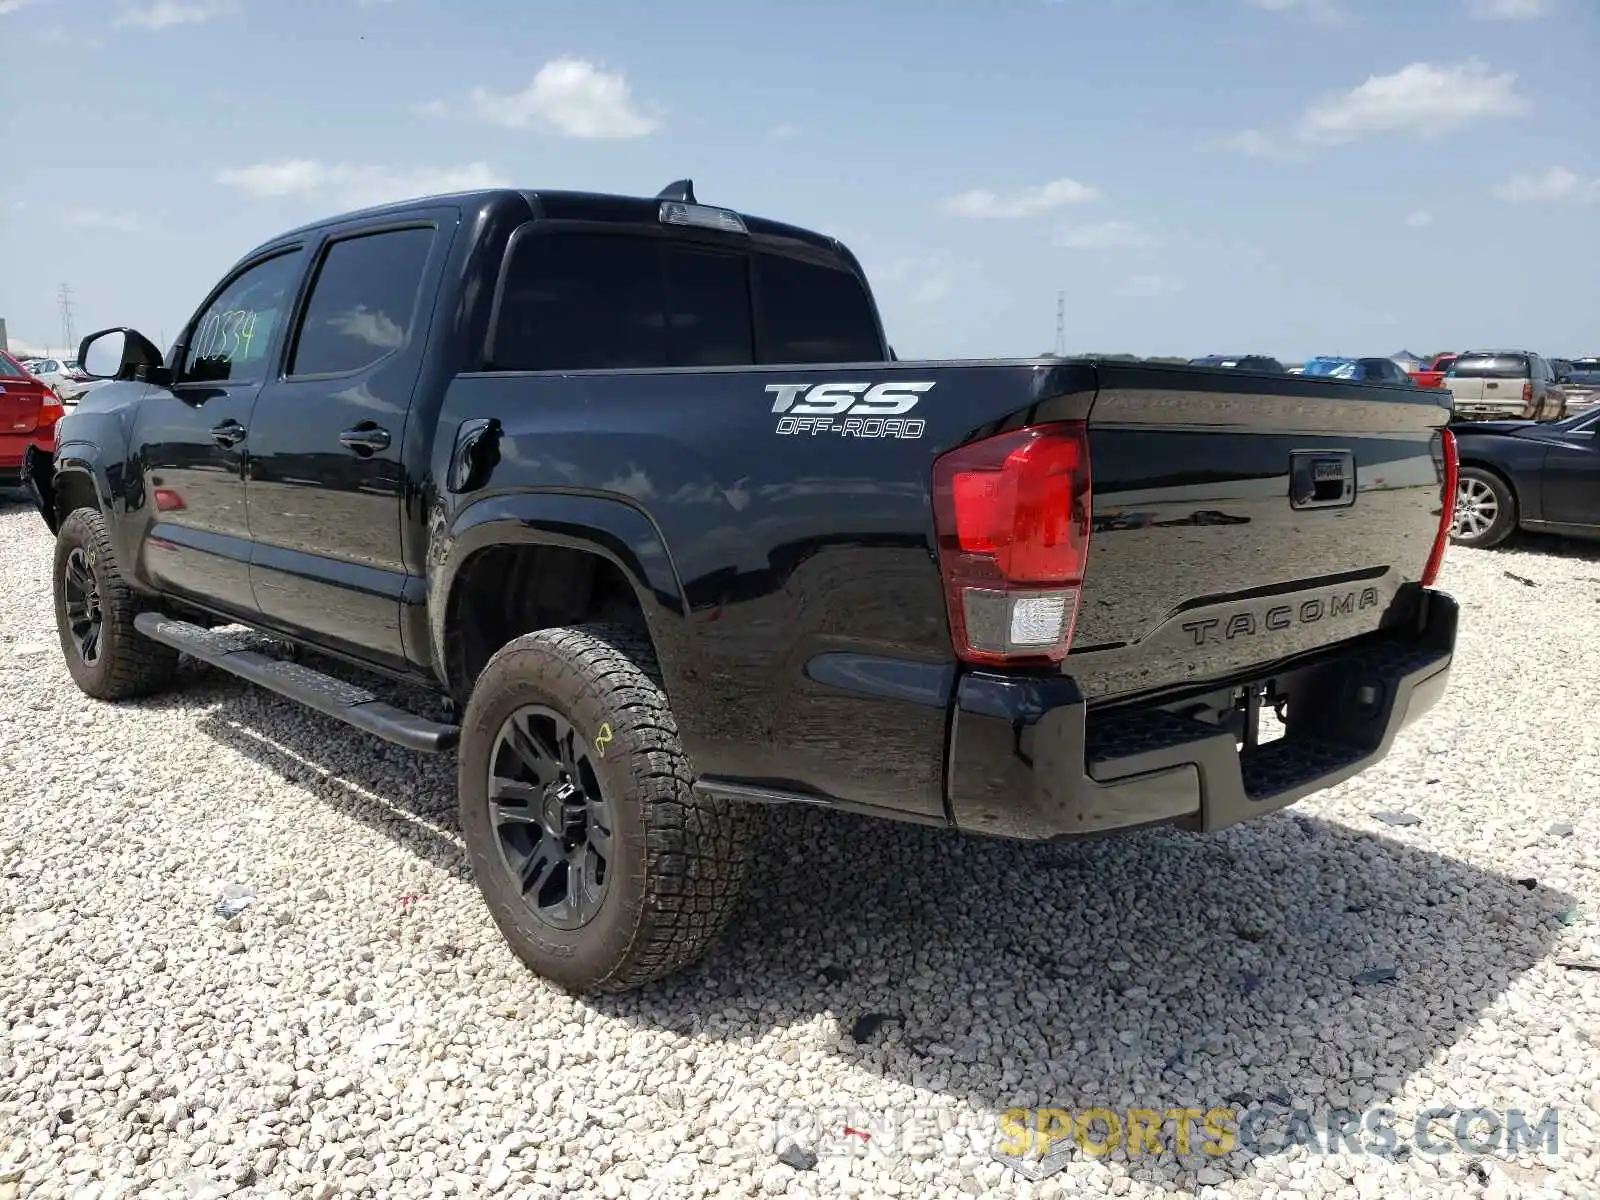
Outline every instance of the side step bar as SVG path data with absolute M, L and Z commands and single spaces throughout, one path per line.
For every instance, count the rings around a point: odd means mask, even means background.
M 457 725 L 437 723 L 387 703 L 362 688 L 296 663 L 276 659 L 254 647 L 261 645 L 252 634 L 220 633 L 152 612 L 137 614 L 134 627 L 144 636 L 390 742 L 423 753 L 441 753 L 456 747 L 460 731 Z

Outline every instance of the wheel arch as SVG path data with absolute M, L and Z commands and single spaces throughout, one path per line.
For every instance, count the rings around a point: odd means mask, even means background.
M 1493 477 L 1503 484 L 1509 493 L 1512 507 L 1510 526 L 1498 541 L 1511 536 L 1523 528 L 1523 520 L 1527 515 L 1521 492 L 1512 473 L 1507 470 L 1501 465 L 1482 458 L 1469 456 L 1459 460 L 1458 466 L 1461 471 L 1474 469 Z
M 651 640 L 669 697 L 682 677 L 689 633 L 684 590 L 659 529 L 641 509 L 613 497 L 562 493 L 521 493 L 486 497 L 460 510 L 430 538 L 428 584 L 429 631 L 434 668 L 449 693 L 464 701 L 489 654 L 516 636 L 548 625 L 588 619 L 633 620 Z M 495 610 L 481 605 L 494 600 L 510 605 L 504 629 L 468 627 Z
M 47 524 L 53 521 L 52 532 L 59 532 L 60 526 L 72 512 L 80 508 L 94 508 L 106 515 L 110 508 L 107 494 L 98 475 L 86 459 L 64 455 L 57 457 L 52 483 L 53 494 L 49 499 L 52 511 L 47 518 Z

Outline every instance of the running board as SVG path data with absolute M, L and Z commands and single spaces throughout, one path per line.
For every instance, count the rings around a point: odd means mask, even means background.
M 262 652 L 256 635 L 249 633 L 221 633 L 148 611 L 135 616 L 135 627 L 142 635 L 392 743 L 424 753 L 441 753 L 456 747 L 460 726 L 437 723 L 382 701 L 377 696 L 357 686 L 293 662 L 280 660 Z

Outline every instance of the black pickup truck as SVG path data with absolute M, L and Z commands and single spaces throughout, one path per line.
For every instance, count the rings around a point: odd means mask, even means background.
M 896 362 L 858 262 L 835 239 L 698 203 L 686 181 L 651 199 L 509 189 L 436 197 L 338 217 L 276 237 L 241 260 L 206 297 L 167 355 L 129 328 L 91 334 L 79 357 L 105 383 L 60 423 L 55 452 L 29 458 L 29 486 L 57 540 L 53 588 L 61 647 L 80 688 L 111 701 L 167 686 L 183 652 L 377 736 L 422 752 L 457 752 L 461 827 L 482 892 L 510 944 L 535 970 L 578 991 L 632 988 L 693 960 L 714 940 L 738 902 L 750 803 L 802 802 L 1015 839 L 1048 840 L 1161 823 L 1206 832 L 1276 809 L 1369 767 L 1446 686 L 1458 606 L 1432 587 L 1447 541 L 1456 467 L 1446 408 L 1427 390 L 1212 369 L 1087 361 Z M 368 690 L 334 660 L 431 689 L 444 703 L 400 707 Z

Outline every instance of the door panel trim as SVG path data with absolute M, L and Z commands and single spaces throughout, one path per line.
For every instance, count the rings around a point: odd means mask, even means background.
M 405 593 L 408 577 L 405 573 L 256 542 L 249 560 L 251 565 L 280 578 L 291 578 L 382 598 L 398 603 Z

